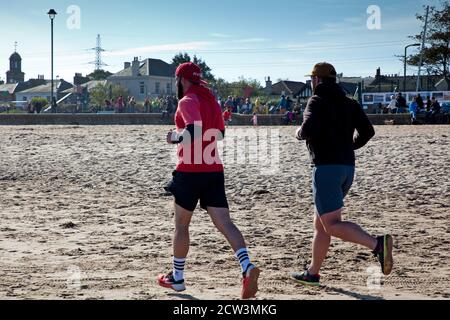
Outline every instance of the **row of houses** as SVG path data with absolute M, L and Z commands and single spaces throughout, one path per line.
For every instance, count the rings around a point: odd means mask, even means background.
M 174 66 L 158 59 L 146 59 L 140 62 L 138 58 L 134 58 L 133 62 L 125 62 L 122 70 L 102 81 L 92 81 L 78 73 L 74 77 L 73 82 L 71 83 L 62 79 L 57 79 L 53 81 L 54 87 L 54 94 L 58 102 L 71 103 L 76 102 L 75 95 L 90 90 L 100 84 L 120 85 L 129 90 L 130 96 L 134 96 L 137 101 L 143 101 L 147 97 L 155 97 L 163 95 L 172 95 L 176 92 L 175 87 L 176 87 L 174 78 L 175 70 Z M 31 79 L 24 82 L 24 74 L 21 70 L 21 58 L 19 54 L 15 52 L 10 58 L 10 69 L 7 73 L 7 83 L 0 84 L 0 103 L 23 102 L 25 103 L 36 97 L 48 99 L 50 102 L 52 82 L 40 74 L 37 79 Z M 9 77 L 10 74 L 18 75 L 18 77 Z
M 359 85 L 363 94 L 371 94 L 389 92 L 416 92 L 418 76 L 409 76 L 405 77 L 396 75 L 382 75 L 379 67 L 374 77 L 344 77 L 343 74 L 338 74 L 337 81 L 343 90 L 350 96 L 356 96 Z M 293 81 L 280 81 L 273 85 L 269 76 L 266 80 L 265 90 L 268 95 L 273 97 L 282 95 L 289 96 L 298 100 L 304 102 L 312 96 L 311 81 L 306 81 L 306 83 Z M 450 91 L 450 79 L 446 77 L 431 75 L 425 75 L 420 78 L 420 87 L 422 92 L 439 92 Z
M 124 63 L 124 68 L 103 81 L 92 81 L 78 73 L 74 75 L 73 83 L 68 82 L 63 79 L 54 80 L 54 91 L 58 102 L 75 103 L 77 94 L 90 91 L 99 84 L 119 85 L 127 89 L 131 95 L 138 101 L 143 101 L 147 97 L 157 97 L 163 95 L 172 95 L 176 93 L 176 88 L 174 76 L 175 70 L 174 66 L 158 59 L 146 59 L 141 62 L 136 56 L 133 61 Z M 22 60 L 18 53 L 14 52 L 10 58 L 10 69 L 7 73 L 7 83 L 0 84 L 0 103 L 16 101 L 27 102 L 36 97 L 40 97 L 50 100 L 51 96 L 51 81 L 46 79 L 41 75 L 36 79 L 23 80 L 25 75 L 21 70 Z M 405 78 L 397 75 L 382 75 L 379 67 L 374 77 L 344 77 L 343 74 L 338 75 L 338 82 L 342 89 L 350 96 L 355 96 L 359 85 L 363 93 L 390 92 L 416 92 L 417 76 L 407 76 L 405 87 Z M 282 95 L 288 96 L 301 102 L 305 102 L 312 95 L 311 82 L 279 81 L 274 84 L 268 76 L 265 88 L 266 94 L 273 97 L 278 97 Z M 421 78 L 421 88 L 428 92 L 450 90 L 450 79 L 438 76 L 426 75 Z
M 312 91 L 311 80 L 306 81 L 306 83 L 293 81 L 286 81 L 282 80 L 274 84 L 273 85 L 269 76 L 266 80 L 266 85 L 265 90 L 266 94 L 274 98 L 277 97 L 284 96 L 293 98 L 300 102 L 305 102 L 311 97 L 313 93 Z M 350 96 L 354 96 L 357 90 L 358 86 L 358 82 L 348 82 L 338 78 L 338 82 L 341 87 L 346 94 Z

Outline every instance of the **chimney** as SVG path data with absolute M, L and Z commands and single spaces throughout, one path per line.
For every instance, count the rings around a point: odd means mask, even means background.
M 272 92 L 272 82 L 270 78 L 270 76 L 264 80 L 266 80 L 266 86 L 265 90 L 268 95 L 270 95 Z
M 376 77 L 377 79 L 381 77 L 381 68 L 377 68 L 376 73 Z
M 44 79 L 44 75 L 38 75 L 38 80 L 43 80 Z
M 130 68 L 131 67 L 131 63 L 129 62 L 125 62 L 124 65 L 124 69 Z
M 137 77 L 139 75 L 140 63 L 138 59 L 138 57 L 135 57 L 132 63 L 132 77 Z
M 75 75 L 73 81 L 74 85 L 81 85 L 85 83 L 89 82 L 90 79 L 87 77 L 83 77 L 81 73 L 75 73 Z

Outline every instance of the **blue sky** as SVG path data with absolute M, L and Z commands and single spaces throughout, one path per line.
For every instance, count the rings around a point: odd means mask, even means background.
M 387 1 L 345 0 L 341 1 L 323 0 L 306 1 L 298 0 L 259 1 L 253 0 L 240 1 L 186 0 L 147 1 L 141 0 L 119 1 L 91 0 L 51 1 L 18 0 L 10 3 L 0 11 L 2 26 L 2 45 L 0 49 L 0 79 L 5 79 L 9 65 L 8 58 L 14 50 L 14 41 L 18 42 L 18 51 L 23 59 L 23 70 L 28 78 L 36 78 L 39 73 L 50 78 L 50 23 L 46 13 L 52 7 L 58 12 L 55 22 L 55 74 L 71 82 L 75 72 L 87 73 L 93 71 L 94 52 L 86 50 L 95 47 L 97 34 L 102 35 L 103 59 L 109 66 L 104 68 L 112 72 L 121 70 L 125 61 L 131 61 L 134 56 L 145 58 L 159 58 L 169 62 L 176 52 L 185 51 L 203 58 L 213 70 L 213 74 L 231 81 L 240 77 L 253 78 L 263 82 L 265 77 L 304 81 L 304 77 L 317 61 L 330 61 L 346 76 L 373 76 L 377 67 L 381 67 L 383 74 L 403 73 L 402 62 L 394 56 L 403 54 L 404 46 L 411 43 L 407 36 L 419 33 L 423 27 L 415 17 L 416 13 L 423 12 L 422 5 L 439 5 L 439 0 Z M 369 30 L 367 26 L 368 14 L 367 9 L 372 4 L 381 8 L 381 30 Z M 80 29 L 71 29 L 66 26 L 72 15 L 66 11 L 72 5 L 78 6 L 81 11 Z M 408 73 L 418 72 L 413 68 L 408 68 Z

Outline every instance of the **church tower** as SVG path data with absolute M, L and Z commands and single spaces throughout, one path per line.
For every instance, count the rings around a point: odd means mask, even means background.
M 22 71 L 21 67 L 22 59 L 20 55 L 16 51 L 11 55 L 9 59 L 10 61 L 10 67 L 9 71 L 6 72 L 7 83 L 15 83 L 24 82 L 25 75 Z M 16 45 L 17 47 L 17 42 Z

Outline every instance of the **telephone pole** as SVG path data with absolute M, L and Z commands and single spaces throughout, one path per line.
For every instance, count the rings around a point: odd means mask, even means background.
M 420 58 L 418 75 L 417 82 L 416 90 L 418 93 L 421 89 L 421 70 L 423 62 L 423 56 L 425 45 L 427 29 L 428 24 L 429 10 L 429 6 L 427 6 L 426 13 L 426 15 L 424 29 L 422 37 L 422 44 Z

